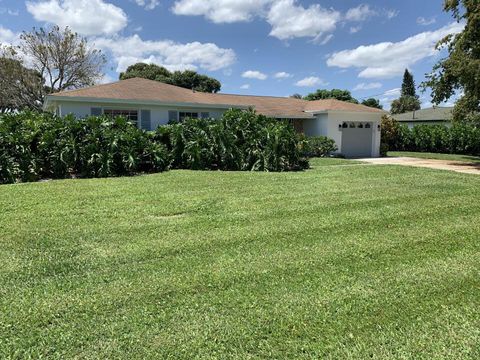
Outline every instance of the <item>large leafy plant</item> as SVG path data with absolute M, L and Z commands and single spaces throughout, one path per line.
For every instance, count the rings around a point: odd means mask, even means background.
M 308 162 L 304 159 L 300 150 L 301 139 L 289 124 L 259 115 L 252 111 L 230 110 L 223 115 L 222 120 L 204 119 L 187 119 L 181 123 L 167 125 L 158 128 L 156 134 L 157 140 L 162 142 L 171 150 L 173 158 L 173 166 L 177 168 L 197 169 L 279 171 L 300 170 L 308 167 Z

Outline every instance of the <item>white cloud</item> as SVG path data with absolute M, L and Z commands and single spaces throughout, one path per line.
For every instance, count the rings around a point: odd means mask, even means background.
M 241 85 L 240 88 L 241 89 L 249 89 L 250 87 L 250 85 L 248 84 L 243 84 L 245 85 Z
M 324 45 L 331 41 L 334 37 L 334 35 L 333 34 L 329 34 L 322 39 L 318 38 L 314 40 L 314 43 L 317 43 L 321 45 Z
M 283 79 L 292 77 L 293 75 L 289 73 L 285 72 L 278 72 L 274 74 L 274 78 L 279 79 Z
M 263 80 L 267 79 L 267 75 L 259 71 L 247 70 L 249 71 L 245 71 L 242 75 L 243 78 L 247 78 L 254 79 Z
M 437 18 L 433 17 L 429 19 L 428 19 L 424 17 L 418 17 L 416 21 L 418 25 L 427 26 L 436 23 L 436 19 Z
M 203 16 L 214 23 L 229 23 L 250 21 L 256 17 L 264 18 L 272 27 L 270 35 L 278 38 L 284 40 L 300 37 L 309 37 L 318 38 L 323 34 L 334 30 L 336 23 L 340 20 L 341 16 L 339 12 L 332 10 L 322 8 L 318 3 L 305 8 L 297 3 L 297 0 L 176 0 L 172 8 L 172 12 L 178 15 Z
M 385 42 L 372 45 L 363 45 L 351 50 L 344 50 L 330 55 L 327 61 L 327 65 L 331 67 L 349 68 L 353 67 L 362 69 L 358 76 L 361 78 L 391 78 L 402 74 L 405 69 L 425 58 L 438 54 L 435 45 L 440 39 L 449 34 L 460 32 L 464 26 L 463 24 L 453 23 L 434 31 L 424 32 L 395 43 L 389 42 Z
M 383 96 L 390 98 L 395 98 L 400 96 L 401 92 L 401 88 L 396 88 L 389 90 L 383 93 L 382 96 Z
M 17 10 L 13 10 L 8 8 L 2 7 L 0 7 L 0 15 L 9 14 L 7 15 L 13 16 L 17 16 L 19 15 L 19 11 Z
M 399 98 L 401 93 L 401 88 L 395 88 L 386 91 L 382 94 L 380 96 L 380 102 L 384 107 L 385 110 L 389 110 L 391 106 L 391 102 L 395 99 Z
M 361 83 L 356 86 L 353 90 L 355 91 L 368 90 L 377 89 L 382 87 L 382 84 L 378 82 L 375 82 L 371 83 Z
M 61 27 L 70 26 L 73 30 L 85 35 L 113 34 L 124 28 L 127 24 L 127 17 L 124 11 L 120 8 L 114 5 L 101 0 L 44 0 L 40 1 L 26 1 L 27 9 L 37 21 L 42 21 L 59 25 Z
M 123 71 L 130 65 L 139 62 L 153 63 L 164 66 L 170 70 L 196 69 L 200 68 L 211 71 L 222 69 L 231 65 L 235 62 L 236 58 L 235 52 L 231 49 L 220 48 L 216 44 L 195 42 L 183 44 L 168 40 L 151 41 L 143 40 L 137 34 L 130 37 L 98 38 L 93 41 L 95 46 L 107 51 L 111 53 L 117 64 L 117 72 Z
M 159 0 L 135 0 L 136 4 L 143 7 L 147 10 L 152 10 L 159 6 L 160 2 Z
M 355 27 L 350 27 L 349 33 L 350 32 L 352 34 L 359 32 L 362 28 L 361 26 L 353 26 Z
M 9 29 L 5 28 L 0 25 L 0 44 L 5 45 L 11 45 L 17 42 L 19 38 L 19 34 L 15 33 Z
M 296 86 L 303 87 L 323 86 L 329 85 L 328 84 L 328 83 L 317 77 L 311 76 L 313 77 L 307 77 L 295 83 Z
M 377 15 L 377 12 L 371 9 L 369 5 L 363 4 L 360 5 L 354 8 L 349 9 L 345 15 L 345 19 L 348 21 L 358 21 L 356 22 L 364 21 L 373 16 Z
M 400 11 L 392 9 L 390 10 L 385 10 L 385 14 L 389 20 L 390 19 L 391 19 L 397 16 L 398 16 L 399 12 Z
M 172 7 L 172 11 L 177 15 L 183 15 L 202 16 L 215 23 L 229 23 L 250 21 L 256 16 L 262 15 L 265 10 L 265 6 L 273 0 L 177 0 Z
M 115 78 L 109 75 L 110 74 L 105 74 L 99 79 L 98 83 L 101 84 L 106 84 L 111 83 L 119 80 L 117 79 L 119 78 Z
M 319 38 L 325 33 L 333 31 L 341 17 L 340 13 L 334 10 L 322 8 L 319 4 L 314 4 L 306 8 L 297 4 L 296 0 L 276 0 L 273 4 L 268 13 L 267 20 L 272 27 L 270 35 L 276 37 L 281 40 L 286 40 L 299 37 L 308 37 Z

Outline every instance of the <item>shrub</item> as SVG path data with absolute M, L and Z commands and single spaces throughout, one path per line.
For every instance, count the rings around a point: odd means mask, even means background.
M 410 129 L 404 125 L 399 126 L 396 133 L 396 137 L 390 140 L 388 145 L 390 150 L 405 151 L 430 152 L 459 154 L 474 155 L 480 155 L 480 128 L 470 124 L 461 124 L 455 123 L 451 128 L 440 125 L 418 125 Z
M 334 140 L 324 136 L 318 136 L 314 137 L 310 137 L 306 138 L 306 145 L 304 149 L 305 155 L 309 157 L 325 157 L 330 155 L 338 150 Z
M 389 150 L 389 146 L 385 143 L 382 142 L 380 145 L 380 156 L 383 157 L 387 156 L 387 154 Z
M 26 112 L 0 115 L 0 183 L 9 183 L 21 181 L 33 181 L 43 178 L 66 178 L 74 175 L 85 177 L 102 177 L 130 175 L 141 172 L 157 172 L 166 170 L 172 165 L 177 168 L 192 169 L 251 170 L 268 171 L 288 171 L 308 168 L 308 162 L 301 153 L 303 141 L 289 124 L 257 115 L 252 111 L 230 110 L 220 120 L 204 119 L 188 119 L 184 122 L 162 126 L 155 133 L 142 131 L 123 118 L 91 117 L 76 120 L 73 116 L 61 117 L 45 113 Z
M 391 148 L 397 147 L 395 143 L 398 138 L 400 130 L 400 124 L 394 119 L 388 115 L 383 115 L 381 121 L 381 141 L 380 152 L 381 156 L 386 156 L 387 151 Z
M 156 139 L 166 145 L 173 155 L 173 167 L 177 168 L 198 170 L 203 169 L 276 171 L 288 171 L 308 168 L 308 161 L 303 158 L 300 150 L 302 141 L 293 128 L 285 122 L 267 118 L 252 111 L 229 110 L 223 116 L 221 120 L 205 119 L 187 119 L 181 123 L 167 125 L 159 127 L 156 132 Z
M 163 144 L 154 142 L 151 135 L 137 128 L 124 119 L 120 118 L 91 117 L 86 119 L 76 119 L 70 116 L 62 118 L 46 113 L 23 112 L 18 114 L 5 114 L 0 117 L 0 183 L 10 183 L 20 181 L 33 181 L 43 178 L 65 178 L 74 175 L 89 177 L 99 177 L 129 175 L 139 172 L 150 172 L 167 170 L 170 164 L 170 155 Z

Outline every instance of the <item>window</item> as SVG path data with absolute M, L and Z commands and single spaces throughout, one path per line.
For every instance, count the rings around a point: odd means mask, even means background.
M 355 126 L 356 128 L 355 123 L 350 123 L 349 126 L 349 128 L 355 128 Z
M 105 109 L 104 111 L 104 115 L 112 117 L 112 118 L 117 117 L 124 117 L 133 124 L 137 126 L 138 126 L 138 111 L 136 110 L 123 110 L 109 109 Z
M 371 128 L 371 126 L 368 122 L 365 126 L 365 128 Z
M 199 116 L 198 112 L 179 112 L 179 120 L 181 123 L 184 119 L 189 118 L 193 118 L 198 119 L 199 117 Z
M 288 123 L 292 126 L 297 133 L 302 133 L 304 132 L 303 125 L 303 121 L 299 119 L 287 119 Z

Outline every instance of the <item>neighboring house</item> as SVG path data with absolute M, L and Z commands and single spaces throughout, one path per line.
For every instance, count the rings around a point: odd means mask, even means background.
M 393 118 L 399 122 L 406 125 L 410 128 L 412 128 L 416 125 L 440 125 L 451 126 L 452 113 L 453 107 L 433 107 L 431 108 L 423 109 L 411 112 L 401 114 L 393 115 Z
M 154 81 L 138 78 L 134 78 L 109 84 L 99 85 L 82 89 L 61 92 L 47 96 L 44 106 L 45 110 L 54 112 L 61 116 L 72 114 L 78 117 L 103 114 L 113 116 L 121 115 L 127 117 L 139 127 L 146 130 L 152 130 L 171 121 L 182 121 L 185 117 L 204 118 L 220 118 L 224 112 L 231 108 L 244 109 L 254 108 L 257 113 L 274 118 L 290 121 L 298 132 L 302 132 L 307 136 L 316 136 L 323 135 L 333 139 L 341 153 L 348 157 L 379 157 L 380 141 L 380 123 L 384 111 L 366 106 L 344 102 L 333 99 L 312 101 L 283 97 L 254 96 L 202 93 Z

